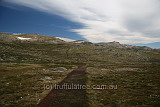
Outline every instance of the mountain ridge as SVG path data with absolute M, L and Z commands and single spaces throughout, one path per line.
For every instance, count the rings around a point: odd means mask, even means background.
M 152 49 L 152 48 L 145 46 L 138 46 L 134 45 L 120 44 L 120 43 L 116 41 L 105 43 L 94 43 L 83 40 L 73 40 L 68 38 L 64 38 L 51 36 L 42 35 L 34 33 L 28 34 L 13 34 L 5 33 L 1 32 L 0 35 L 0 40 L 3 41 L 9 41 L 7 42 L 11 41 L 9 42 L 14 41 L 21 41 L 25 42 L 25 41 L 29 42 L 33 42 L 37 41 L 38 42 L 53 43 L 77 43 L 75 44 L 79 43 L 77 44 L 81 43 L 79 44 L 89 43 L 97 45 L 95 46 L 101 45 L 114 47 L 121 48 L 135 48 L 139 49 L 137 48 L 142 49 L 142 48 L 145 49 Z

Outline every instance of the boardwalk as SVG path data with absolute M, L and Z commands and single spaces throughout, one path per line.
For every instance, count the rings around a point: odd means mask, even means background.
M 88 101 L 86 93 L 86 90 L 80 89 L 54 89 L 42 100 L 41 101 L 36 107 L 88 107 L 88 103 L 87 103 Z M 86 67 L 80 67 L 74 70 L 70 73 L 67 76 L 63 81 L 58 84 L 60 86 L 64 85 L 65 84 L 70 85 L 74 84 L 79 85 L 77 84 L 85 85 L 86 83 L 86 72 L 85 74 Z

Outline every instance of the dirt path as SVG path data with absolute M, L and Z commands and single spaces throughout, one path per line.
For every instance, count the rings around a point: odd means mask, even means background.
M 87 107 L 88 105 L 87 101 L 88 99 L 86 95 L 86 90 L 80 89 L 53 89 L 46 97 L 42 100 L 41 101 L 36 107 Z M 65 79 L 58 84 L 58 86 L 60 86 L 62 88 L 62 84 L 64 87 L 64 84 L 70 85 L 70 87 L 76 84 L 76 85 L 80 84 L 78 85 L 86 85 L 86 72 L 85 74 L 86 67 L 80 67 L 74 70 L 70 73 L 69 73 Z

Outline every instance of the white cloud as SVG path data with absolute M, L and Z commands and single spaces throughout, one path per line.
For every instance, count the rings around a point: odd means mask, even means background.
M 63 17 L 71 21 L 82 24 L 84 27 L 80 29 L 72 29 L 70 30 L 79 34 L 88 40 L 92 42 L 103 42 L 118 41 L 122 43 L 143 43 L 160 42 L 160 1 L 158 0 L 1 0 L 4 2 L 12 3 L 32 8 L 36 9 L 40 11 L 47 12 L 51 14 L 55 14 Z

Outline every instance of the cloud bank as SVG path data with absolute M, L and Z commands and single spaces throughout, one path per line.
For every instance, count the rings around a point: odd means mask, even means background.
M 122 43 L 145 43 L 160 42 L 160 0 L 2 0 L 2 2 L 7 3 L 9 3 L 23 6 L 31 8 L 52 14 L 58 15 L 67 19 L 68 20 L 78 23 L 84 26 L 83 28 L 77 29 L 70 29 L 70 31 L 75 32 L 80 35 L 82 36 L 89 41 L 94 42 L 105 42 L 118 41 Z

